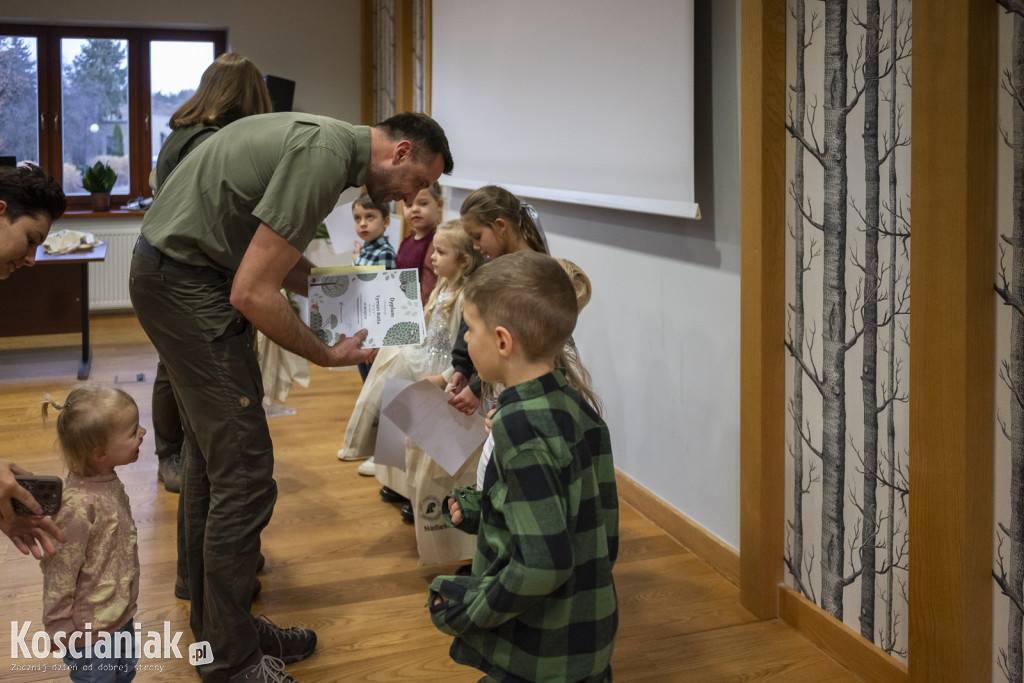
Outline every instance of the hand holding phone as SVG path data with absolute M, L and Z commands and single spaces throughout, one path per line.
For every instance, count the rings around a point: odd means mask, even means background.
M 37 516 L 25 503 L 38 502 L 31 492 L 22 486 L 22 478 L 33 478 L 28 472 L 9 460 L 0 459 L 0 529 L 23 554 L 32 556 L 39 561 L 45 553 L 51 556 L 56 554 L 56 543 L 66 543 L 66 537 L 50 516 Z M 44 497 L 54 498 L 55 490 L 51 482 L 44 487 L 47 492 Z M 30 514 L 14 514 L 13 505 L 15 501 Z M 56 509 L 51 501 L 49 508 L 55 512 L 59 507 L 60 496 L 58 493 Z
M 32 495 L 42 508 L 43 515 L 52 516 L 59 511 L 62 501 L 62 482 L 60 478 L 55 476 L 15 475 L 15 480 Z M 20 501 L 12 497 L 11 504 L 16 515 L 36 515 L 30 508 Z

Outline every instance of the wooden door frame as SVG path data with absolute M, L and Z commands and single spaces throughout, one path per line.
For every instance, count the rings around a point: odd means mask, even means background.
M 786 4 L 786 0 L 746 0 L 742 1 L 741 54 L 741 318 L 740 421 L 741 474 L 740 498 L 740 591 L 742 604 L 762 620 L 778 617 L 779 586 L 783 581 L 785 436 L 784 425 L 785 382 L 784 378 L 785 246 L 786 229 L 785 208 Z
M 993 496 L 995 211 L 998 69 L 998 7 L 994 0 L 973 2 L 914 3 L 911 183 L 914 189 L 914 225 L 918 227 L 911 242 L 912 289 L 910 379 L 910 593 L 924 598 L 909 602 L 909 667 L 912 680 L 992 680 L 992 575 Z

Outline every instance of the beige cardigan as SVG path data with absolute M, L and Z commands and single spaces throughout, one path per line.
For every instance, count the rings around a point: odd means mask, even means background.
M 61 631 L 68 635 L 76 631 L 115 632 L 129 622 L 136 614 L 140 568 L 137 549 L 137 532 L 124 486 L 115 473 L 90 477 L 68 475 L 63 494 L 63 505 L 54 520 L 67 536 L 67 542 L 58 546 L 56 556 L 45 555 L 41 563 L 43 575 L 44 627 L 51 637 Z

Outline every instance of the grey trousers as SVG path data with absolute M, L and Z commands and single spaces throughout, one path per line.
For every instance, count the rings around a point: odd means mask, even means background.
M 226 681 L 233 673 L 258 661 L 261 656 L 256 628 L 250 614 L 252 585 L 255 579 L 261 531 L 270 520 L 278 491 L 273 476 L 273 450 L 262 402 L 262 381 L 254 346 L 254 329 L 229 302 L 231 277 L 216 270 L 185 265 L 166 258 L 141 238 L 132 259 L 129 292 L 138 318 L 166 367 L 179 402 L 185 438 L 182 451 L 182 492 L 191 611 L 190 623 L 196 642 L 209 641 L 214 661 L 198 668 L 203 681 Z

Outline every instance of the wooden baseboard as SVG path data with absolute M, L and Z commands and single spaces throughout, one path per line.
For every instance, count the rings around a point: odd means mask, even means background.
M 863 638 L 860 634 L 830 615 L 791 587 L 782 584 L 779 589 L 779 618 L 797 631 L 842 666 L 873 683 L 905 683 L 908 679 L 908 667 Z
M 656 525 L 662 529 L 671 537 L 715 570 L 734 585 L 739 585 L 739 552 L 714 535 L 627 476 L 617 470 L 616 477 L 619 497 Z
M 779 618 L 846 669 L 874 683 L 907 683 L 908 667 L 882 651 L 845 624 L 833 618 L 816 605 L 788 586 L 779 585 Z M 627 476 L 617 471 L 616 478 L 620 500 L 628 504 L 732 583 L 738 586 L 740 569 L 739 553 L 683 514 Z

